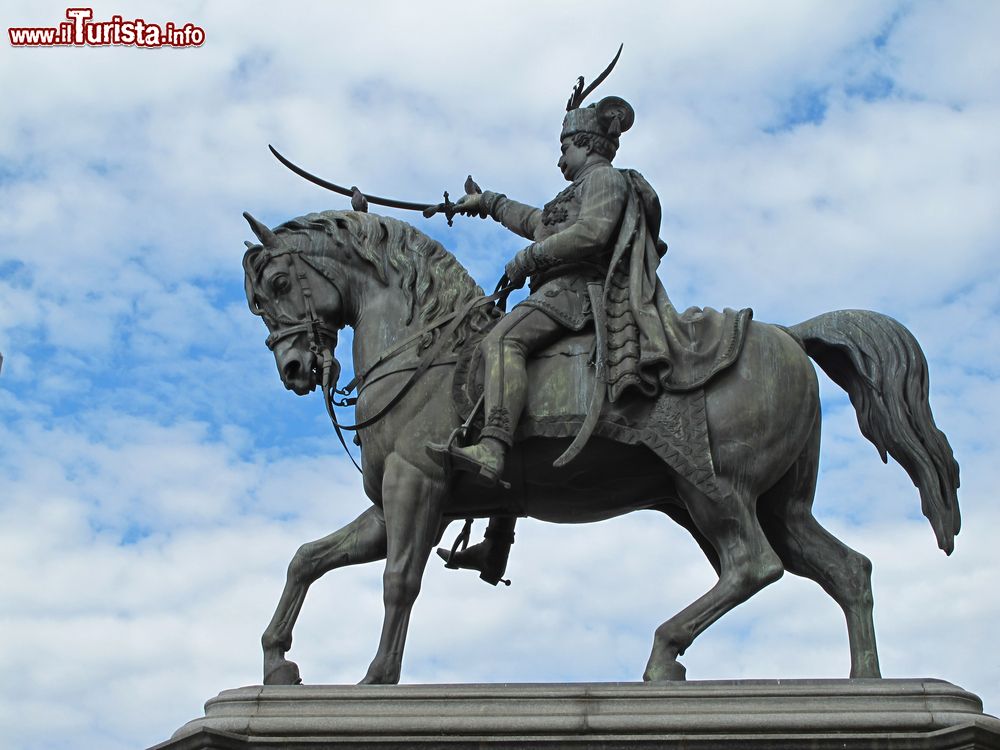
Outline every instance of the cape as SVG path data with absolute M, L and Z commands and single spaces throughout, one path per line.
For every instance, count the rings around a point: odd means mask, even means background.
M 711 308 L 693 308 L 677 313 L 655 271 L 667 246 L 658 238 L 661 215 L 659 200 L 648 182 L 636 170 L 620 170 L 628 182 L 628 194 L 604 289 L 604 304 L 607 320 L 608 374 L 608 400 L 614 402 L 631 386 L 652 397 L 662 390 L 680 392 L 698 389 L 715 375 L 735 362 L 743 345 L 747 324 L 752 316 L 752 309 L 717 311 Z

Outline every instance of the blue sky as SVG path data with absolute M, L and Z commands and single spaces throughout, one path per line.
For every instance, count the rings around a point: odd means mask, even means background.
M 621 3 L 612 19 L 604 3 L 505 4 L 491 14 L 444 4 L 380 3 L 141 3 L 94 6 L 94 15 L 195 22 L 207 31 L 200 49 L 17 49 L 0 46 L 0 341 L 5 360 L 0 380 L 0 673 L 0 735 L 21 748 L 135 748 L 162 741 L 221 689 L 260 682 L 259 644 L 295 547 L 341 526 L 367 506 L 356 473 L 337 446 L 319 399 L 285 392 L 242 292 L 243 210 L 273 225 L 310 211 L 348 207 L 348 201 L 310 186 L 281 167 L 266 150 L 269 142 L 316 173 L 379 194 L 431 202 L 446 188 L 455 196 L 470 171 L 483 186 L 540 205 L 561 189 L 557 136 L 566 97 L 577 75 L 593 78 L 623 41 L 623 58 L 602 91 L 628 98 L 638 113 L 615 162 L 642 170 L 664 201 L 664 284 L 677 305 L 753 306 L 756 319 L 791 325 L 826 310 L 860 307 L 889 313 L 915 332 L 930 363 L 932 405 L 961 462 L 963 527 L 951 559 L 938 552 L 915 490 L 899 466 L 884 466 L 860 434 L 848 401 L 823 378 L 824 444 L 816 513 L 827 526 L 875 564 L 876 621 L 884 675 L 942 677 L 981 695 L 992 713 L 1000 711 L 1000 662 L 994 641 L 1000 606 L 996 551 L 1000 350 L 1000 57 L 995 44 L 1000 8 L 992 2 Z M 413 619 L 403 675 L 404 682 L 639 680 L 656 626 L 710 586 L 713 572 L 685 531 L 639 514 L 594 526 L 561 528 L 523 521 L 509 571 L 515 585 L 499 591 L 430 563 Z M 685 656 L 689 678 L 844 677 L 849 669 L 841 612 L 815 585 L 787 576 L 711 628 Z M 291 652 L 309 682 L 356 682 L 374 653 L 381 616 L 380 567 L 333 572 L 311 590 Z M 486 288 L 522 242 L 489 222 L 426 220 L 405 216 L 454 252 Z M 49 2 L 6 3 L 4 26 L 57 24 L 67 7 Z

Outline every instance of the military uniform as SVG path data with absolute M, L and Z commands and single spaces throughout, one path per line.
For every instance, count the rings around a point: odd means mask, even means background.
M 526 361 L 530 354 L 571 332 L 583 329 L 592 319 L 588 283 L 604 282 L 616 257 L 625 214 L 635 194 L 632 174 L 614 169 L 610 162 L 618 146 L 618 136 L 632 125 L 635 116 L 630 104 L 616 97 L 607 97 L 597 104 L 582 109 L 571 99 L 560 136 L 565 154 L 559 165 L 572 183 L 541 209 L 513 201 L 501 194 L 487 192 L 478 197 L 478 210 L 517 234 L 533 242 L 507 264 L 507 276 L 517 282 L 530 277 L 530 295 L 507 314 L 483 340 L 485 422 L 480 442 L 472 446 L 430 445 L 427 450 L 434 459 L 453 469 L 473 472 L 489 484 L 498 481 L 504 464 L 504 450 L 498 446 L 512 446 L 514 432 L 525 404 L 527 388 Z M 495 586 L 501 579 L 514 536 L 514 517 L 493 517 L 486 531 L 486 541 L 456 554 L 438 549 L 450 566 L 480 570 L 480 577 Z M 584 162 L 571 165 L 583 148 L 587 150 Z M 659 223 L 659 208 L 656 204 L 655 228 Z M 571 142 L 574 152 L 565 163 Z M 578 134 L 585 134 L 578 144 Z
M 677 314 L 655 272 L 666 247 L 658 237 L 662 209 L 654 190 L 638 172 L 613 168 L 610 162 L 618 148 L 618 136 L 630 128 L 635 117 L 630 104 L 616 97 L 608 97 L 583 109 L 572 99 L 560 133 L 566 159 L 568 138 L 576 150 L 586 147 L 586 161 L 573 168 L 572 183 L 540 210 L 489 191 L 476 198 L 475 209 L 532 242 L 507 265 L 507 276 L 514 280 L 530 279 L 531 294 L 498 323 L 483 340 L 485 422 L 480 442 L 469 446 L 430 445 L 427 452 L 436 460 L 452 469 L 476 473 L 485 483 L 497 483 L 503 469 L 506 446 L 510 446 L 527 397 L 526 361 L 530 354 L 558 340 L 569 331 L 580 331 L 593 319 L 588 284 L 600 281 L 603 291 L 598 298 L 606 318 L 607 398 L 612 402 L 631 387 L 652 398 L 663 390 L 685 391 L 700 387 L 715 373 L 735 362 L 749 312 L 693 310 Z M 480 570 L 482 579 L 494 585 L 501 580 L 513 538 L 514 518 L 494 517 L 486 531 L 486 541 L 455 554 L 438 550 L 451 566 Z
M 541 209 L 522 204 L 495 193 L 484 193 L 483 205 L 491 217 L 512 231 L 535 242 L 518 255 L 530 266 L 531 294 L 508 314 L 482 344 L 487 369 L 486 420 L 482 436 L 496 438 L 509 445 L 524 399 L 522 384 L 526 358 L 533 352 L 561 338 L 567 330 L 580 331 L 592 319 L 586 284 L 605 280 L 628 189 L 626 177 L 608 163 L 591 164 L 565 189 Z

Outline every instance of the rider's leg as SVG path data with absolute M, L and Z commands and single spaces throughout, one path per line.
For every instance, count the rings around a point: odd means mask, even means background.
M 514 433 L 525 405 L 527 392 L 526 360 L 531 353 L 559 339 L 565 330 L 563 326 L 535 307 L 519 305 L 500 321 L 486 337 L 481 345 L 485 364 L 485 425 L 478 443 L 465 447 L 452 447 L 450 451 L 443 446 L 431 446 L 431 455 L 439 456 L 443 453 L 450 453 L 452 469 L 476 473 L 486 484 L 495 484 L 502 473 L 507 449 L 512 445 Z
M 517 306 L 488 334 L 481 345 L 485 362 L 484 405 L 486 420 L 479 443 L 465 447 L 453 447 L 448 452 L 444 446 L 431 446 L 432 455 L 449 452 L 452 468 L 477 472 L 480 478 L 490 483 L 496 483 L 502 474 L 506 451 L 513 443 L 513 435 L 525 405 L 527 388 L 526 361 L 531 353 L 557 340 L 565 331 L 564 327 L 533 306 Z M 494 586 L 501 580 L 506 568 L 510 547 L 514 540 L 515 517 L 493 517 L 487 528 L 484 541 L 452 556 L 449 551 L 439 550 L 439 554 L 456 566 L 480 571 L 480 578 Z

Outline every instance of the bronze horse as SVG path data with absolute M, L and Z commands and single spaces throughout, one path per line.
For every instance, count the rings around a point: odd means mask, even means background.
M 260 244 L 249 243 L 244 262 L 248 303 L 266 321 L 277 366 L 285 387 L 302 396 L 340 372 L 333 353 L 340 328 L 354 328 L 354 371 L 367 374 L 355 408 L 358 422 L 378 418 L 360 431 L 364 487 L 373 505 L 340 530 L 302 546 L 293 557 L 276 611 L 262 638 L 265 684 L 299 683 L 299 668 L 285 657 L 309 585 L 333 568 L 384 559 L 385 614 L 378 650 L 362 683 L 398 683 L 409 619 L 429 554 L 451 520 L 509 513 L 559 523 L 593 522 L 641 509 L 660 510 L 692 532 L 720 576 L 713 588 L 656 629 L 644 681 L 683 680 L 685 669 L 676 659 L 716 620 L 788 571 L 814 580 L 844 609 L 849 637 L 852 677 L 880 677 L 873 621 L 870 561 L 832 536 L 811 514 L 820 448 L 820 401 L 811 357 L 851 396 L 863 434 L 876 446 L 884 462 L 890 453 L 914 481 L 940 547 L 949 555 L 961 523 L 957 501 L 958 467 L 946 438 L 935 426 L 929 405 L 926 361 L 915 338 L 895 320 L 867 310 L 827 313 L 789 328 L 751 321 L 740 360 L 704 387 L 712 459 L 721 496 L 710 498 L 647 449 L 593 438 L 580 458 L 558 471 L 550 464 L 570 443 L 565 439 L 533 439 L 529 450 L 512 450 L 508 470 L 520 479 L 511 489 L 484 489 L 460 475 L 450 478 L 425 453 L 426 444 L 446 441 L 461 421 L 450 399 L 454 360 L 445 358 L 423 367 L 442 316 L 474 306 L 483 293 L 455 258 L 435 241 L 404 222 L 367 213 L 330 211 L 298 218 L 271 230 L 246 214 Z M 472 333 L 473 317 L 446 332 L 457 340 Z M 393 408 L 384 409 L 419 368 L 421 374 Z

